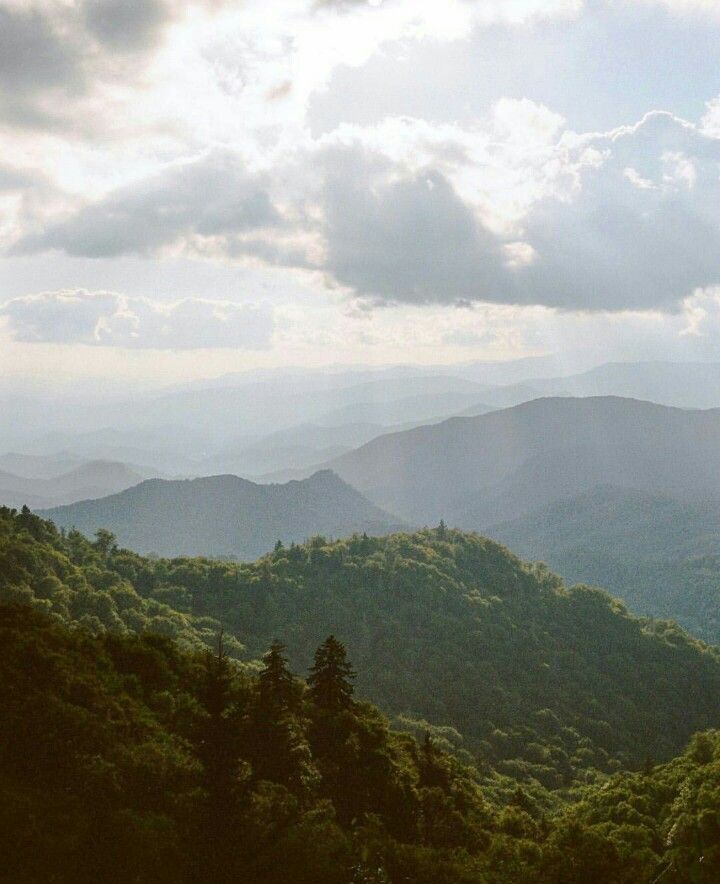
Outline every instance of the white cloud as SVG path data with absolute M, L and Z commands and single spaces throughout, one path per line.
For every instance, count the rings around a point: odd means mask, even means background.
M 720 20 L 720 7 L 716 0 L 625 0 L 625 2 L 636 3 L 647 5 L 653 5 L 662 7 L 675 14 L 682 15 L 703 15 Z
M 110 192 L 107 196 L 78 209 L 67 219 L 51 222 L 43 233 L 21 239 L 16 248 L 19 252 L 61 248 L 69 254 L 89 256 L 120 255 L 130 253 L 151 254 L 182 239 L 203 238 L 207 240 L 217 236 L 237 237 L 249 231 L 282 227 L 282 218 L 269 197 L 265 178 L 248 174 L 240 157 L 222 151 L 211 153 L 191 162 L 171 164 L 157 174 Z
M 251 262 L 255 281 L 264 273 L 285 316 L 274 335 L 287 358 L 310 359 L 374 352 L 379 359 L 409 347 L 417 358 L 431 358 L 434 350 L 452 359 L 477 346 L 488 358 L 544 350 L 565 335 L 590 344 L 603 337 L 632 348 L 633 335 L 663 346 L 707 347 L 717 327 L 714 286 L 720 279 L 720 98 L 710 102 L 698 126 L 669 114 L 652 113 L 636 124 L 604 132 L 574 134 L 562 116 L 503 81 L 493 86 L 494 106 L 469 95 L 463 124 L 396 116 L 365 126 L 344 124 L 314 141 L 308 128 L 307 107 L 341 66 L 359 66 L 386 53 L 402 61 L 411 42 L 428 45 L 469 39 L 483 26 L 509 25 L 513 36 L 529 40 L 538 20 L 582 16 L 582 0 L 384 0 L 378 3 L 268 0 L 175 2 L 171 0 L 0 0 L 0 249 L 16 248 L 15 262 L 67 262 L 65 255 L 91 257 L 93 267 L 124 261 L 161 266 L 171 255 L 222 263 L 230 274 L 238 262 Z M 0 308 L 15 341 L 60 341 L 129 347 L 265 347 L 273 320 L 265 309 L 194 298 L 169 305 L 100 291 L 82 292 L 74 286 L 123 288 L 125 282 L 80 276 L 6 288 L 6 294 L 66 286 L 72 291 L 17 298 Z M 626 0 L 690 15 L 720 11 L 717 0 Z M 299 276 L 323 306 L 314 314 L 306 301 L 293 314 L 290 290 Z M 157 291 L 134 280 L 133 292 Z M 187 284 L 189 295 L 214 289 Z M 457 303 L 475 305 L 473 310 L 447 309 Z
M 529 108 L 527 102 L 519 104 L 517 135 L 506 105 L 500 131 L 493 125 L 471 130 L 440 126 L 432 138 L 427 124 L 406 123 L 407 137 L 399 140 L 389 122 L 368 132 L 349 128 L 324 140 L 327 173 L 323 204 L 324 234 L 327 244 L 325 270 L 359 295 L 414 303 L 473 301 L 536 304 L 581 310 L 674 309 L 692 290 L 720 282 L 720 141 L 692 124 L 665 113 L 649 113 L 640 123 L 604 133 L 580 136 L 560 130 L 560 121 L 541 108 Z
M 603 133 L 580 135 L 563 130 L 562 118 L 532 103 L 503 101 L 490 117 L 470 129 L 405 119 L 388 121 L 370 129 L 347 127 L 276 158 L 274 167 L 254 171 L 232 150 L 216 151 L 190 163 L 172 164 L 160 172 L 116 190 L 18 242 L 18 253 L 59 248 L 72 255 L 162 254 L 169 249 L 226 260 L 248 260 L 320 273 L 330 282 L 371 300 L 423 303 L 489 302 L 542 305 L 582 310 L 673 308 L 691 291 L 720 282 L 720 139 L 669 113 L 650 112 L 639 123 Z
M 195 298 L 188 298 L 170 303 L 163 303 L 140 297 L 128 297 L 112 292 L 74 290 L 41 293 L 12 299 L 0 306 L 0 319 L 4 319 L 12 341 L 30 343 L 80 344 L 104 347 L 187 350 L 205 348 L 257 349 L 268 347 L 273 329 L 273 313 L 268 306 Z

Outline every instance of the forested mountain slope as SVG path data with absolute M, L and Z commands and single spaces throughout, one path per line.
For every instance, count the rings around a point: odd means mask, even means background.
M 604 483 L 687 499 L 720 495 L 720 410 L 694 411 L 667 407 L 641 401 L 610 397 L 560 398 L 540 399 L 477 417 L 456 418 L 434 425 L 382 436 L 327 465 L 376 504 L 415 523 L 436 523 L 441 518 L 461 527 L 477 529 L 518 516 Z
M 273 643 L 255 677 L 246 674 L 222 654 L 181 652 L 171 640 L 158 636 L 91 636 L 82 629 L 73 631 L 26 607 L 0 604 L 0 842 L 4 879 L 15 884 L 115 882 L 246 884 L 325 884 L 413 882 L 417 884 L 653 884 L 661 878 L 675 884 L 713 884 L 720 874 L 720 838 L 717 825 L 717 792 L 720 781 L 720 740 L 717 733 L 699 733 L 683 755 L 657 768 L 648 758 L 642 773 L 619 773 L 607 782 L 586 789 L 580 801 L 547 815 L 520 787 L 504 805 L 487 802 L 475 772 L 445 755 L 428 735 L 420 742 L 393 732 L 375 708 L 352 697 L 353 672 L 342 645 L 330 637 L 315 651 L 307 684 L 291 674 L 281 644 Z
M 370 503 L 330 471 L 321 471 L 305 480 L 264 486 L 232 475 L 215 476 L 191 480 L 148 480 L 120 494 L 50 510 L 45 514 L 61 527 L 74 527 L 90 536 L 101 527 L 112 531 L 122 545 L 140 552 L 169 556 L 198 555 L 251 559 L 268 551 L 278 541 L 302 541 L 315 534 L 324 533 L 340 536 L 353 532 L 383 533 L 398 527 L 400 522 Z
M 62 536 L 52 523 L 46 522 L 26 509 L 20 512 L 0 507 L 0 602 L 29 605 L 73 627 L 82 627 L 94 633 L 109 631 L 119 634 L 151 632 L 178 640 L 184 647 L 201 648 L 214 643 L 221 629 L 219 621 L 192 616 L 192 597 L 188 589 L 168 581 L 157 582 L 149 590 L 132 580 L 110 565 L 110 561 L 120 561 L 121 554 L 108 532 L 101 532 L 93 543 L 76 531 Z M 237 653 L 242 649 L 230 638 L 230 647 Z
M 30 558 L 38 567 L 5 581 L 3 596 L 15 600 L 20 596 L 64 618 L 82 622 L 86 605 L 94 628 L 128 629 L 130 622 L 125 610 L 149 603 L 165 634 L 200 629 L 200 641 L 217 621 L 245 646 L 244 659 L 257 658 L 276 636 L 284 637 L 292 664 L 299 666 L 330 631 L 342 637 L 359 667 L 358 691 L 390 712 L 457 728 L 467 749 L 499 772 L 562 789 L 592 769 L 611 770 L 623 763 L 639 764 L 648 753 L 659 759 L 678 751 L 695 731 L 720 724 L 720 659 L 717 652 L 694 641 L 675 626 L 639 621 L 601 591 L 580 587 L 568 590 L 551 572 L 527 566 L 498 544 L 478 536 L 444 529 L 376 538 L 358 535 L 344 541 L 313 540 L 304 545 L 279 548 L 255 563 L 239 564 L 201 559 L 151 560 L 116 548 L 105 535 L 92 545 L 75 532 L 64 539 L 33 515 L 6 516 L 7 546 L 13 568 Z M 158 603 L 182 607 L 178 614 L 155 609 Z M 81 572 L 65 574 L 66 558 Z M 29 520 L 38 540 L 21 525 Z
M 157 636 L 95 637 L 66 628 L 27 608 L 0 605 L 0 821 L 3 880 L 18 882 L 190 882 L 268 884 L 344 884 L 349 881 L 457 880 L 463 869 L 476 875 L 488 864 L 481 852 L 501 820 L 485 803 L 472 774 L 427 742 L 422 747 L 406 735 L 393 734 L 377 710 L 352 698 L 352 672 L 341 645 L 329 639 L 317 651 L 307 687 L 288 671 L 280 645 L 274 644 L 256 678 L 249 677 L 222 655 L 181 653 L 171 640 Z
M 681 750 L 695 731 L 719 723 L 720 657 L 676 628 L 635 620 L 601 591 L 565 587 L 547 571 L 530 568 L 492 541 L 441 527 L 435 531 L 282 547 L 252 565 L 196 559 L 151 560 L 117 548 L 107 532 L 91 542 L 75 531 L 65 536 L 29 511 L 0 510 L 0 844 L 7 880 L 207 882 L 328 882 L 522 884 L 650 884 L 661 874 L 674 884 L 713 884 L 720 870 L 720 838 L 716 824 L 720 745 L 715 733 L 697 735 L 684 756 L 655 767 Z M 383 717 L 360 697 L 376 698 L 422 739 L 390 732 Z M 464 732 L 465 758 L 479 766 L 474 770 L 445 755 L 440 746 L 460 739 L 449 724 Z M 226 622 L 224 644 L 237 660 L 201 648 L 218 647 L 220 622 L 201 617 L 212 610 Z M 358 671 L 356 679 L 340 642 L 326 637 L 328 624 L 345 640 Z M 297 672 L 311 671 L 307 685 L 292 676 L 284 654 Z M 286 639 L 286 649 L 263 636 Z M 589 782 L 581 795 L 568 789 Z M 228 628 L 248 642 L 242 648 Z
M 468 884 L 651 884 L 661 876 L 674 884 L 713 884 L 720 873 L 720 838 L 717 825 L 720 742 L 716 733 L 698 734 L 685 754 L 659 767 L 653 761 L 658 726 L 667 729 L 665 747 L 698 722 L 698 696 L 715 706 L 717 657 L 677 633 L 635 632 L 633 620 L 620 626 L 602 658 L 614 677 L 616 662 L 627 665 L 632 633 L 646 648 L 611 704 L 595 673 L 596 692 L 586 694 L 588 654 L 578 644 L 562 663 L 571 668 L 562 690 L 576 690 L 584 703 L 614 723 L 641 708 L 645 724 L 633 737 L 642 772 L 620 772 L 550 811 L 530 779 L 498 799 L 490 763 L 522 780 L 562 757 L 558 739 L 567 705 L 550 689 L 538 695 L 549 707 L 527 718 L 523 679 L 492 683 L 536 729 L 532 743 L 520 722 L 479 745 L 480 770 L 464 767 L 441 750 L 429 724 L 421 742 L 391 731 L 377 710 L 353 696 L 354 673 L 341 643 L 328 637 L 297 668 L 310 673 L 307 684 L 291 675 L 282 645 L 274 642 L 260 664 L 248 670 L 222 654 L 184 650 L 167 637 L 121 629 L 119 623 L 66 622 L 66 593 L 83 578 L 113 584 L 120 572 L 133 573 L 137 588 L 157 594 L 170 578 L 220 583 L 241 567 L 203 561 L 151 562 L 114 548 L 105 534 L 92 545 L 77 534 L 66 541 L 34 515 L 2 513 L 0 613 L 0 843 L 4 879 L 15 882 L 156 882 L 225 884 L 240 879 L 251 884 L 389 882 Z M 520 566 L 499 547 L 471 550 L 479 538 L 423 535 L 427 557 L 422 568 L 416 551 L 413 584 L 434 572 L 445 597 L 453 594 L 445 557 L 452 548 L 457 571 L 471 567 L 478 583 L 497 591 L 492 574 L 505 584 L 504 602 L 521 589 L 536 640 L 544 635 L 528 595 L 556 593 L 567 601 L 575 594 L 510 578 Z M 259 565 L 285 592 L 302 593 L 279 552 Z M 595 614 L 602 600 L 597 644 L 612 637 L 605 620 L 629 620 L 596 593 L 590 593 Z M 599 751 L 586 738 L 577 749 L 579 771 L 592 778 Z M 494 696 L 476 688 L 472 659 L 464 676 L 468 702 L 485 705 Z M 330 564 L 328 547 L 318 543 L 298 550 L 321 571 Z M 645 662 L 651 662 L 658 706 L 670 702 L 662 721 L 651 714 Z M 436 627 L 437 654 L 425 647 L 426 671 L 437 671 L 439 654 L 449 647 Z M 485 676 L 490 681 L 497 649 L 483 629 Z M 569 620 L 584 621 L 577 598 L 562 623 L 566 641 L 573 641 Z M 62 588 L 41 581 L 42 571 L 66 567 Z M 24 582 L 25 604 L 3 601 Z M 370 592 L 379 590 L 377 546 L 367 558 L 376 560 Z M 439 690 L 457 699 L 458 686 L 447 680 Z M 678 677 L 680 667 L 691 667 L 692 686 Z M 406 641 L 387 665 L 399 667 Z M 436 622 L 450 605 L 432 605 Z M 400 580 L 403 594 L 411 594 L 411 582 Z M 503 744 L 504 762 L 491 748 Z M 360 668 L 357 683 L 369 683 Z M 529 660 L 520 657 L 516 675 Z
M 693 634 L 715 644 L 720 644 L 720 499 L 688 503 L 665 496 L 605 486 L 558 502 L 516 520 L 489 527 L 486 533 L 511 547 L 524 558 L 543 561 L 570 581 L 580 581 L 595 584 L 624 599 L 632 610 L 650 616 L 675 619 Z
M 608 769 L 618 760 L 638 763 L 647 752 L 661 759 L 678 750 L 694 731 L 720 723 L 720 710 L 714 697 L 720 688 L 719 653 L 695 642 L 678 628 L 665 624 L 651 626 L 633 617 L 603 592 L 582 587 L 567 590 L 551 572 L 529 568 L 499 545 L 482 537 L 442 530 L 331 542 L 316 540 L 304 546 L 279 550 L 251 565 L 202 567 L 199 563 L 172 563 L 166 577 L 192 590 L 195 611 L 218 618 L 256 655 L 274 635 L 284 635 L 292 661 L 303 660 L 321 635 L 332 630 L 344 638 L 362 673 L 357 687 L 389 712 L 402 712 L 458 728 L 471 748 L 514 771 L 518 757 L 527 761 L 526 773 L 554 788 L 572 780 L 586 764 Z

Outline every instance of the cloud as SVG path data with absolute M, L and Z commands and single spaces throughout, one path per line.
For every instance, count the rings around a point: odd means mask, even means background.
M 83 76 L 75 56 L 72 36 L 63 37 L 52 18 L 39 9 L 0 3 L 0 115 L 12 121 L 27 123 L 47 116 L 33 100 L 46 92 L 56 92 L 59 87 L 70 92 L 76 92 L 82 88 Z
M 651 112 L 636 124 L 604 133 L 579 135 L 563 130 L 563 119 L 532 102 L 504 100 L 483 124 L 471 129 L 406 120 L 387 121 L 378 128 L 345 127 L 298 150 L 277 155 L 265 172 L 249 171 L 239 156 L 228 150 L 216 151 L 190 163 L 172 164 L 154 175 L 117 190 L 16 243 L 16 253 L 56 249 L 82 256 L 149 255 L 172 249 L 227 259 L 250 258 L 268 265 L 318 271 L 332 284 L 371 301 L 421 304 L 483 302 L 549 306 L 572 310 L 675 309 L 692 290 L 720 283 L 720 138 L 668 113 Z
M 281 214 L 272 203 L 263 177 L 249 174 L 238 157 L 224 151 L 215 152 L 195 161 L 171 165 L 153 176 L 118 189 L 75 212 L 69 219 L 49 225 L 44 232 L 26 237 L 16 244 L 15 251 L 20 254 L 47 249 L 60 249 L 71 255 L 93 257 L 114 256 L 132 253 L 150 255 L 183 239 L 222 237 L 232 239 L 250 231 L 282 226 Z M 238 253 L 243 250 L 236 244 Z
M 60 81 L 67 84 L 75 81 L 77 72 L 73 63 L 72 44 L 64 40 L 55 28 L 51 19 L 35 8 L 26 8 L 0 4 L 0 81 L 5 89 L 24 92 L 44 87 L 49 87 Z
M 99 124 L 97 107 L 90 111 L 84 104 L 94 92 L 108 86 L 116 96 L 119 90 L 137 87 L 139 75 L 159 45 L 166 27 L 176 15 L 173 4 L 162 0 L 84 0 L 74 3 L 51 0 L 33 3 L 22 0 L 0 0 L 0 121 L 23 128 L 53 130 Z
M 665 8 L 673 14 L 684 15 L 706 15 L 720 20 L 720 8 L 715 0 L 626 0 L 626 2 L 636 3 L 659 6 Z
M 569 201 L 546 197 L 533 207 L 522 223 L 523 235 L 536 251 L 536 259 L 516 272 L 518 286 L 532 293 L 535 302 L 578 309 L 632 309 L 655 308 L 674 309 L 692 290 L 720 282 L 720 140 L 710 138 L 693 126 L 667 113 L 650 113 L 637 125 L 581 140 L 599 153 L 602 161 L 584 168 L 576 194 Z
M 457 195 L 445 176 L 434 170 L 399 176 L 395 165 L 376 162 L 351 149 L 331 152 L 323 159 L 329 169 L 323 192 L 323 232 L 326 243 L 326 255 L 323 266 L 341 285 L 350 287 L 356 295 L 415 303 L 477 299 L 478 293 L 490 291 L 501 273 L 502 259 L 499 245 L 477 220 L 473 212 Z
M 164 303 L 141 297 L 129 297 L 112 292 L 80 290 L 48 292 L 15 298 L 0 306 L 0 319 L 4 319 L 12 340 L 27 343 L 81 344 L 105 347 L 119 347 L 139 349 L 186 350 L 205 348 L 260 349 L 268 347 L 273 329 L 273 312 L 268 306 L 194 298 L 188 298 L 171 303 Z
M 86 0 L 82 8 L 87 29 L 105 45 L 120 51 L 135 51 L 152 47 L 158 39 L 164 26 L 168 23 L 172 10 L 169 6 L 159 0 Z
M 492 137 L 445 128 L 434 142 L 425 134 L 414 150 L 411 130 L 399 152 L 396 139 L 389 138 L 386 159 L 381 156 L 381 139 L 356 128 L 324 153 L 327 176 L 322 202 L 326 245 L 325 272 L 358 295 L 409 303 L 454 303 L 472 301 L 551 306 L 572 310 L 676 309 L 691 291 L 720 282 L 720 140 L 667 113 L 649 113 L 639 124 L 596 135 L 553 135 L 559 123 L 524 103 L 501 107 Z M 510 125 L 514 108 L 519 129 L 498 134 L 498 129 Z

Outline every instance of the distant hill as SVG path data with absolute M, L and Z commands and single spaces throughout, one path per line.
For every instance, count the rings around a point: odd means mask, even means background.
M 209 387 L 205 389 L 178 391 L 118 404 L 114 403 L 83 415 L 81 420 L 105 426 L 123 425 L 127 430 L 148 428 L 160 424 L 177 424 L 191 427 L 200 426 L 209 428 L 216 438 L 223 441 L 241 434 L 266 434 L 307 421 L 317 421 L 329 412 L 363 403 L 391 403 L 396 400 L 414 399 L 414 414 L 421 419 L 436 412 L 438 397 L 451 396 L 450 408 L 439 413 L 447 415 L 457 412 L 459 402 L 466 407 L 483 400 L 485 386 L 461 378 L 419 375 L 353 383 L 349 376 L 345 381 L 327 376 L 310 379 L 286 377 L 276 381 L 269 380 L 230 387 Z M 341 415 L 334 423 L 344 423 L 347 419 Z M 351 420 L 366 420 L 352 415 Z
M 35 508 L 45 508 L 57 505 L 70 504 L 80 500 L 108 495 L 128 488 L 143 480 L 146 476 L 123 463 L 108 461 L 91 461 L 80 465 L 65 473 L 47 478 L 29 478 L 0 470 L 0 505 L 19 507 L 25 505 Z M 30 460 L 25 460 L 26 465 L 30 466 Z
M 703 409 L 720 407 L 720 362 L 690 362 L 678 363 L 658 361 L 633 363 L 606 363 L 583 372 L 567 376 L 535 378 L 530 382 L 537 395 L 552 396 L 617 396 L 641 399 L 672 406 Z M 525 384 L 513 384 L 502 388 L 509 405 L 511 400 L 518 402 L 528 399 L 527 388 Z
M 312 467 L 340 454 L 353 449 L 382 434 L 388 432 L 390 428 L 382 424 L 353 421 L 345 424 L 331 426 L 312 423 L 304 423 L 263 436 L 255 437 L 237 437 L 210 457 L 196 464 L 194 475 L 212 475 L 220 473 L 232 473 L 246 477 L 259 478 L 277 471 L 287 471 L 293 473 L 288 478 L 304 478 L 316 471 Z M 266 479 L 260 481 L 287 481 L 287 479 Z M 304 470 L 309 471 L 304 475 L 293 474 Z
M 516 520 L 489 527 L 485 533 L 509 546 L 523 557 L 543 561 L 570 581 L 596 584 L 624 599 L 632 610 L 650 616 L 674 619 L 694 634 L 715 644 L 720 644 L 720 499 L 689 503 L 661 495 L 610 487 L 598 487 L 588 492 L 559 501 Z
M 79 465 L 79 459 L 75 457 L 58 455 L 51 456 L 13 452 L 8 452 L 0 456 L 0 471 L 13 474 L 18 477 L 33 479 L 42 479 L 53 478 L 73 470 Z
M 720 494 L 720 410 L 692 411 L 615 397 L 539 399 L 477 417 L 454 418 L 440 423 L 380 437 L 326 464 L 379 506 L 416 524 L 436 523 L 442 518 L 460 527 L 478 529 L 513 518 L 604 483 L 692 500 Z
M 43 514 L 62 527 L 74 527 L 90 536 L 100 527 L 112 531 L 122 545 L 141 553 L 153 553 L 165 556 L 193 556 L 254 558 L 271 549 L 279 539 L 285 543 L 301 541 L 318 534 L 340 536 L 354 532 L 381 534 L 398 527 L 401 523 L 373 505 L 330 471 L 322 471 L 305 480 L 264 486 L 229 474 L 189 480 L 148 480 L 119 494 L 48 510 Z

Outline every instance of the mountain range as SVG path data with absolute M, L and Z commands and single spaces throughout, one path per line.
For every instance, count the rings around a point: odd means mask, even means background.
M 143 475 L 198 476 L 233 472 L 246 478 L 280 480 L 300 478 L 373 437 L 456 416 L 474 416 L 543 397 L 616 396 L 646 400 L 670 406 L 698 408 L 720 407 L 720 363 L 674 363 L 666 362 L 610 363 L 577 372 L 584 361 L 574 357 L 564 368 L 560 360 L 542 357 L 505 363 L 473 363 L 444 366 L 399 366 L 379 369 L 357 368 L 316 371 L 292 369 L 238 373 L 147 390 L 96 389 L 89 383 L 88 390 L 50 396 L 32 386 L 4 385 L 0 395 L 0 451 L 14 451 L 75 461 L 106 460 L 143 465 Z M 328 438 L 337 429 L 347 440 L 339 443 L 316 438 L 313 428 L 325 428 Z M 372 426 L 370 435 L 351 431 L 359 425 Z M 288 432 L 293 441 L 282 442 L 276 436 Z
M 168 556 L 203 556 L 248 559 L 254 558 L 270 550 L 279 539 L 284 543 L 300 542 L 314 535 L 342 536 L 353 532 L 381 534 L 402 526 L 402 521 L 389 515 L 370 503 L 330 471 L 321 471 L 305 480 L 263 486 L 230 474 L 187 480 L 147 480 L 118 494 L 47 510 L 43 513 L 60 527 L 75 528 L 90 536 L 101 528 L 110 530 L 122 545 L 139 552 Z
M 641 399 L 678 407 L 706 409 L 720 406 L 720 362 L 689 362 L 679 363 L 655 361 L 633 363 L 606 363 L 576 374 L 551 377 L 536 377 L 518 384 L 511 384 L 501 387 L 509 401 L 514 398 L 518 402 L 527 399 L 528 385 L 534 392 L 535 396 L 616 396 Z
M 415 524 L 437 523 L 441 518 L 454 525 L 475 530 L 513 518 L 603 484 L 668 495 L 683 500 L 694 500 L 720 495 L 720 410 L 686 410 L 618 397 L 560 398 L 539 399 L 477 417 L 453 418 L 437 424 L 382 436 L 325 464 L 379 506 Z
M 0 470 L 0 505 L 15 507 L 27 506 L 37 509 L 72 503 L 76 501 L 92 498 L 101 498 L 128 488 L 142 481 L 146 476 L 126 464 L 107 461 L 92 461 L 84 463 L 58 475 L 41 475 L 52 470 L 50 459 L 34 459 L 19 454 L 4 457 L 3 463 L 11 463 L 26 472 L 35 472 L 35 478 Z M 55 460 L 57 467 L 64 462 Z

